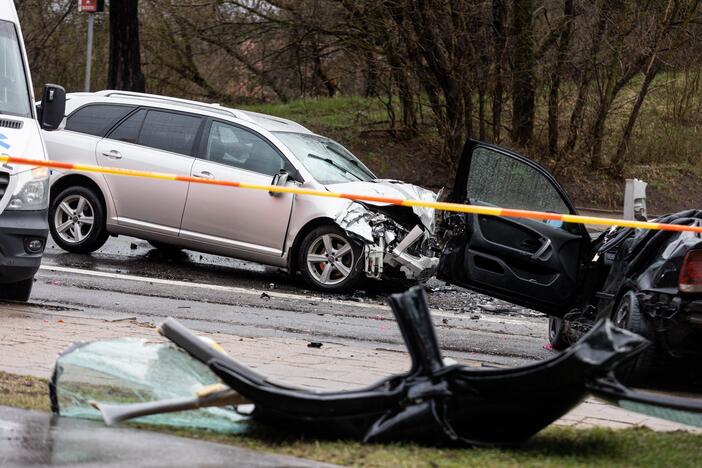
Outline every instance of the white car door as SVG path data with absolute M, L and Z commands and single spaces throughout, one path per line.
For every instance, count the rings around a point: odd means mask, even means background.
M 181 237 L 226 248 L 230 253 L 250 258 L 246 253 L 281 256 L 292 207 L 293 194 L 283 194 L 273 196 L 264 191 L 191 183 L 181 227 Z M 275 174 L 282 169 L 287 169 L 290 165 L 269 141 L 251 130 L 216 120 L 210 123 L 203 136 L 206 140 L 201 146 L 203 155 L 194 162 L 191 175 L 198 177 L 261 184 L 270 184 Z
M 160 172 L 189 176 L 194 162 L 193 154 L 203 118 L 195 115 L 152 109 L 139 109 L 119 125 L 104 139 L 99 142 L 96 149 L 97 159 L 101 166 L 145 171 Z M 157 232 L 177 236 L 188 191 L 188 183 L 117 175 L 107 175 L 106 179 L 114 202 L 118 224 L 140 230 Z

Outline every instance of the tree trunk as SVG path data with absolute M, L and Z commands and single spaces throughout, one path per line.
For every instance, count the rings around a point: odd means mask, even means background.
M 613 54 L 609 64 L 609 68 L 604 93 L 601 95 L 594 122 L 590 135 L 590 149 L 591 153 L 590 166 L 595 169 L 601 169 L 604 165 L 604 156 L 602 150 L 603 141 L 606 121 L 610 110 L 619 89 L 618 85 L 618 73 L 621 60 L 621 54 L 624 43 L 624 27 L 627 19 L 629 7 L 629 0 L 623 0 L 619 6 L 618 18 L 615 38 L 616 42 L 612 45 L 613 49 Z
M 559 122 L 559 100 L 560 84 L 568 55 L 572 28 L 573 8 L 573 0 L 565 0 L 564 5 L 564 24 L 560 36 L 557 52 L 556 65 L 552 77 L 551 87 L 549 92 L 548 107 L 549 153 L 553 158 L 558 158 Z
M 514 42 L 513 49 L 513 60 L 514 66 L 513 70 L 512 91 L 513 110 L 512 123 L 512 139 L 520 145 L 525 146 L 531 142 L 533 134 L 535 97 L 534 80 L 533 27 L 532 19 L 533 11 L 532 0 L 514 0 L 513 25 Z
M 112 89 L 145 92 L 145 79 L 141 70 L 139 36 L 138 7 L 138 0 L 113 0 L 110 4 L 110 12 L 109 16 L 110 26 L 110 50 L 108 72 L 108 81 L 107 88 Z
M 502 67 L 506 41 L 505 27 L 506 17 L 506 8 L 504 0 L 493 0 L 492 4 L 493 26 L 494 41 L 493 45 L 495 65 L 495 72 L 492 111 L 492 139 L 495 144 L 500 142 L 501 127 L 502 97 L 504 89 L 503 84 L 503 71 Z

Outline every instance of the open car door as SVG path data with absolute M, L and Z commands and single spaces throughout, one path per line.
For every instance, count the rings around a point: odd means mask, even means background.
M 445 280 L 494 297 L 560 317 L 570 311 L 576 303 L 582 276 L 582 264 L 589 254 L 590 237 L 583 225 L 567 223 L 470 214 L 461 214 L 452 220 L 452 234 L 442 254 L 439 277 Z M 537 164 L 508 150 L 490 144 L 469 140 L 464 147 L 451 200 L 458 203 L 570 214 L 576 214 L 573 204 L 551 174 Z

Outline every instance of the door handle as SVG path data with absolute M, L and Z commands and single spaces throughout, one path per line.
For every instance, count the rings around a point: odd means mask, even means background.
M 108 152 L 103 152 L 102 155 L 107 158 L 110 159 L 117 160 L 122 159 L 122 155 L 119 151 L 115 150 L 111 150 Z
M 536 260 L 546 261 L 551 256 L 549 255 L 544 258 L 541 257 L 547 252 L 551 245 L 551 240 L 548 238 L 543 238 L 543 242 L 541 246 L 535 253 L 531 255 L 531 259 Z
M 212 179 L 214 178 L 214 175 L 211 173 L 207 171 L 202 171 L 198 173 L 196 173 L 192 176 L 199 178 Z

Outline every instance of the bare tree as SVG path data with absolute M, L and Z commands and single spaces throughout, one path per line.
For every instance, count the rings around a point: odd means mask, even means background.
M 108 88 L 141 92 L 145 92 L 145 78 L 141 70 L 141 62 L 139 40 L 138 0 L 113 0 L 110 5 L 110 52 L 107 84 Z

